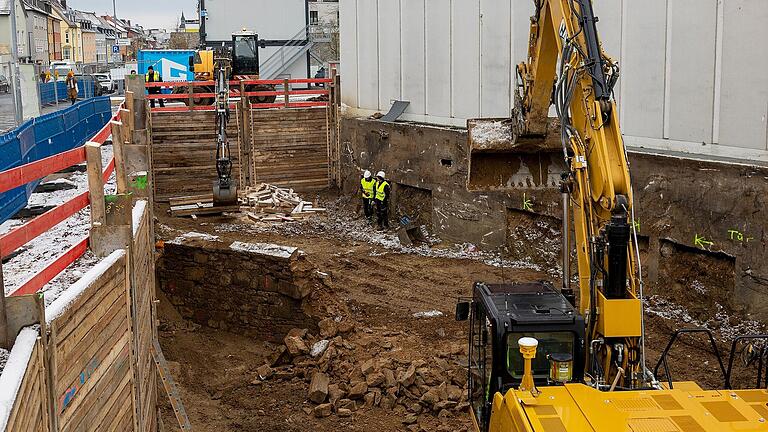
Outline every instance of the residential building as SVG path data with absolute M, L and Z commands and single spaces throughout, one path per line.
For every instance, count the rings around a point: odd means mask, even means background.
M 63 60 L 62 51 L 61 19 L 59 19 L 54 12 L 51 4 L 47 2 L 48 12 L 47 19 L 48 47 L 49 61 Z
M 27 12 L 21 0 L 0 0 L 0 65 L 7 65 L 11 60 L 11 31 L 10 10 L 10 1 L 15 1 L 17 40 L 17 46 L 16 48 L 20 62 L 30 62 L 31 58 L 29 46 L 29 40 L 27 26 Z M 0 66 L 6 69 L 4 75 L 7 75 L 7 66 Z
M 24 0 L 24 7 L 27 15 L 26 26 L 26 36 L 28 40 L 30 59 L 33 63 L 47 67 L 49 63 L 48 22 L 48 12 L 45 11 L 46 7 L 50 8 L 50 4 L 41 0 Z
M 105 53 L 108 63 L 112 63 L 119 62 L 121 59 L 119 53 L 113 53 L 113 47 L 117 45 L 117 41 L 118 37 L 116 28 L 108 21 L 102 17 L 96 17 L 99 22 L 98 31 L 104 34 L 105 46 Z
M 74 19 L 81 30 L 82 36 L 82 62 L 85 64 L 95 64 L 97 61 L 97 32 L 94 27 L 94 23 L 89 18 L 87 13 L 85 12 L 74 10 L 73 13 Z M 104 40 L 102 37 L 102 46 Z
M 83 63 L 82 48 L 82 32 L 79 26 L 73 17 L 71 11 L 67 9 L 57 2 L 52 2 L 52 15 L 60 20 L 60 24 L 62 39 L 62 60 L 70 60 L 79 63 Z
M 339 17 L 339 4 L 338 0 L 308 0 L 309 8 L 310 26 L 329 27 L 338 27 Z
M 112 27 L 115 32 L 116 43 L 118 39 L 128 39 L 128 29 L 127 23 L 125 23 L 121 20 L 108 15 L 104 15 L 99 17 Z M 123 61 L 123 60 L 129 58 L 127 57 L 129 50 L 130 52 L 130 47 L 121 45 L 117 54 L 113 54 L 113 60 L 117 62 Z

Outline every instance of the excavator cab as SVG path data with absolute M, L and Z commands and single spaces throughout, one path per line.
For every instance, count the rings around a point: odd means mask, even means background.
M 522 381 L 524 363 L 518 344 L 519 338 L 532 337 L 539 341 L 537 353 L 532 362 L 534 381 L 537 386 L 556 385 L 582 381 L 584 376 L 583 353 L 585 342 L 583 319 L 564 296 L 557 291 L 549 282 L 540 281 L 531 283 L 499 284 L 474 283 L 472 301 L 457 304 L 456 320 L 469 320 L 469 355 L 468 395 L 473 419 L 477 430 L 484 432 L 488 430 L 494 393 L 506 394 L 509 389 L 518 387 Z
M 232 35 L 232 71 L 234 75 L 240 75 L 259 76 L 259 40 L 257 34 L 244 29 Z

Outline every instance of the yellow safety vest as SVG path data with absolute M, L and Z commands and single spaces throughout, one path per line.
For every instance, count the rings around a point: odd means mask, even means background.
M 153 73 L 154 77 L 153 82 L 159 82 L 160 78 L 159 76 L 159 72 L 155 71 L 153 71 Z M 145 81 L 148 82 L 149 82 L 149 78 L 150 76 L 148 72 L 146 75 L 145 73 Z
M 375 199 L 379 201 L 384 201 L 386 196 L 385 189 L 389 184 L 386 180 L 381 182 L 377 183 L 376 188 L 376 192 Z
M 376 181 L 373 177 L 371 180 L 366 180 L 365 178 L 361 178 L 361 183 L 363 191 L 363 198 L 369 198 L 367 199 L 373 198 L 374 194 L 374 190 Z

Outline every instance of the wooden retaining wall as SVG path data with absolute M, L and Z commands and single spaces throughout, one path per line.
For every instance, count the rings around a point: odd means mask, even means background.
M 42 338 L 38 338 L 34 346 L 32 354 L 17 396 L 17 402 L 12 409 L 6 429 L 8 431 L 49 431 L 50 415 L 46 389 L 47 383 L 46 370 L 44 366 L 44 349 Z
M 7 432 L 90 431 L 128 431 L 157 432 L 157 379 L 151 351 L 152 342 L 156 335 L 154 259 L 152 218 L 150 206 L 144 203 L 135 210 L 132 242 L 129 248 L 115 251 L 85 275 L 87 286 L 78 287 L 79 282 L 71 287 L 80 294 L 68 301 L 66 292 L 46 309 L 46 314 L 51 315 L 47 324 L 47 336 L 39 339 L 30 360 L 7 427 Z
M 228 130 L 234 166 L 232 176 L 239 180 L 238 184 L 254 186 L 264 182 L 301 191 L 316 191 L 328 187 L 330 178 L 329 165 L 329 108 L 251 109 L 244 111 L 241 105 L 237 105 L 237 109 L 233 111 Z M 193 112 L 152 112 L 152 153 L 156 200 L 165 200 L 175 197 L 212 193 L 212 184 L 216 177 L 215 162 L 216 141 L 214 112 L 197 111 Z
M 110 258 L 117 255 L 116 261 L 91 283 L 61 316 L 51 321 L 50 326 L 49 349 L 56 429 L 60 431 L 91 430 L 107 430 L 111 428 L 122 431 L 133 430 L 131 351 L 130 346 L 131 341 L 130 310 L 128 302 L 127 257 L 124 251 L 116 251 Z
M 323 108 L 299 108 L 284 110 L 251 110 L 251 147 L 252 153 L 251 174 L 254 185 L 263 182 L 301 191 L 314 191 L 326 188 L 329 184 L 328 125 L 327 109 Z
M 215 164 L 217 137 L 215 123 L 215 114 L 211 111 L 194 111 L 190 112 L 152 112 L 152 151 L 155 192 L 155 199 L 162 201 L 172 197 L 212 193 L 212 183 L 217 179 Z M 236 180 L 240 175 L 239 149 L 240 145 L 238 116 L 233 112 L 228 128 L 233 164 L 232 175 Z

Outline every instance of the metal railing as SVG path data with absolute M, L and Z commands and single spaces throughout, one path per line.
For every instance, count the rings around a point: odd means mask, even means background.
M 260 77 L 264 79 L 273 79 L 277 77 L 289 67 L 303 54 L 310 50 L 314 44 L 310 37 L 310 33 L 311 25 L 307 25 L 301 29 L 274 53 L 260 64 Z

